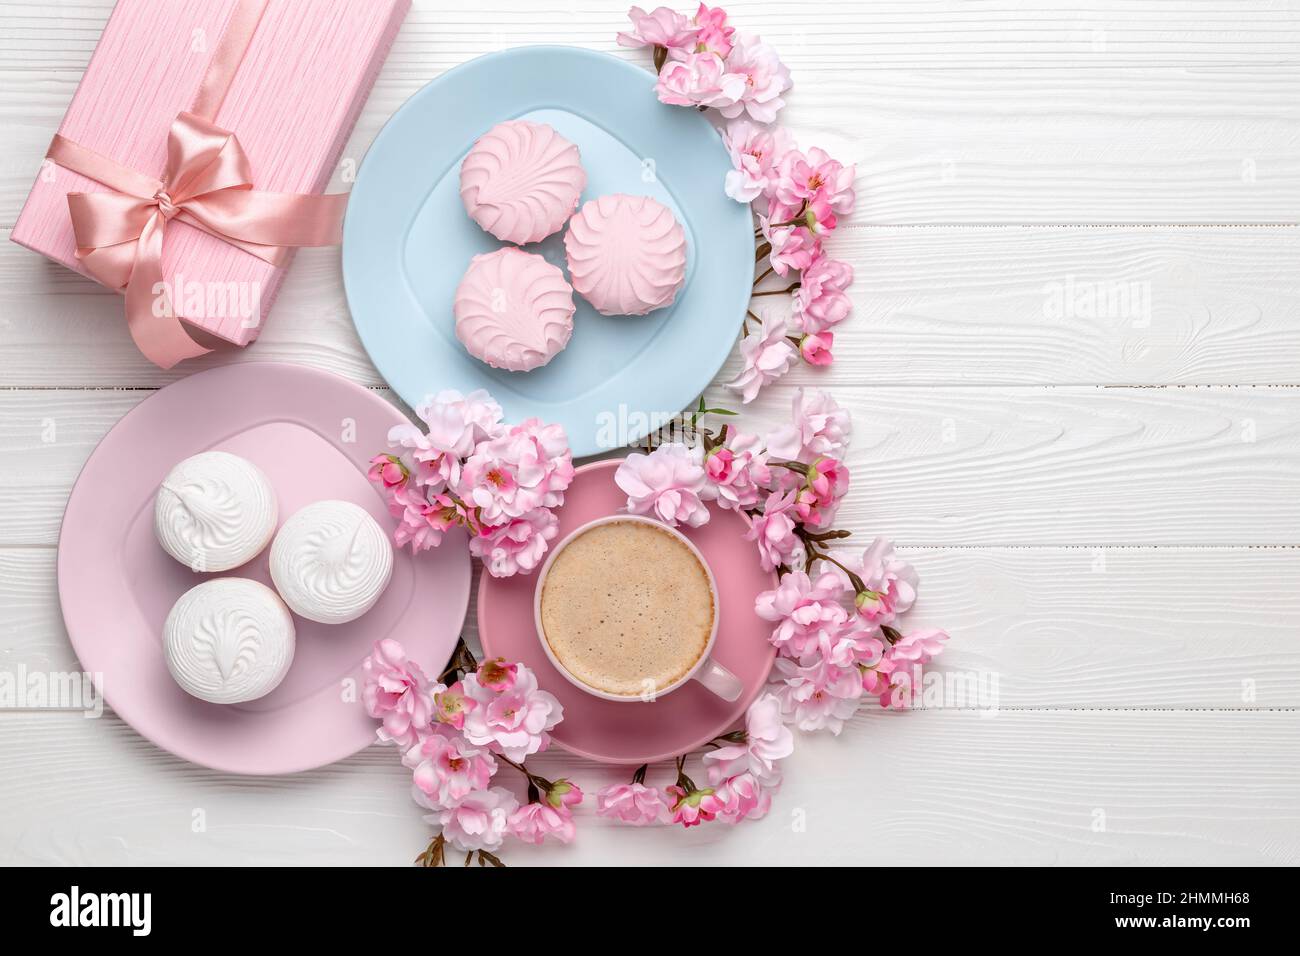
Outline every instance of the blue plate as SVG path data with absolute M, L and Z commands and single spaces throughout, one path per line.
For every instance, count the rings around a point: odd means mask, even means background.
M 514 422 L 533 416 L 565 426 L 574 455 L 587 456 L 636 441 L 693 402 L 718 372 L 737 339 L 752 287 L 754 242 L 749 207 L 725 196 L 723 185 L 730 162 L 716 130 L 698 111 L 658 103 L 651 72 L 606 54 L 566 47 L 536 46 L 487 55 L 449 71 L 414 94 L 382 128 L 365 158 L 351 195 L 344 230 L 343 273 L 350 310 L 361 339 L 378 371 L 412 407 L 436 390 L 487 388 Z M 673 305 L 641 317 L 600 315 L 578 295 L 571 344 L 546 366 L 522 374 L 496 370 L 469 356 L 454 334 L 452 299 L 471 257 L 502 245 L 467 217 L 459 196 L 459 166 L 481 133 L 509 118 L 548 123 L 579 147 L 589 180 L 582 201 L 612 192 L 649 195 L 671 208 L 686 230 L 688 246 L 686 283 Z M 564 268 L 563 231 L 527 248 Z

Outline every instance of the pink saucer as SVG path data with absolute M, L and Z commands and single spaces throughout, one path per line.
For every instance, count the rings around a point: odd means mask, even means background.
M 400 638 L 412 658 L 434 675 L 444 666 L 459 636 L 468 603 L 471 564 L 463 538 L 449 538 L 441 547 L 414 557 L 407 551 L 396 551 L 391 583 L 376 605 L 356 621 L 341 625 L 318 624 L 296 616 L 296 656 L 283 682 L 267 696 L 245 704 L 217 705 L 192 698 L 170 678 L 162 652 L 162 624 L 176 599 L 197 582 L 219 576 L 249 577 L 271 586 L 267 549 L 246 565 L 221 574 L 196 574 L 166 554 L 153 535 L 153 500 L 158 484 L 175 463 L 200 451 L 223 450 L 248 458 L 266 474 L 276 492 L 282 521 L 311 501 L 336 498 L 357 502 L 388 529 L 394 522 L 365 475 L 368 458 L 386 448 L 388 428 L 407 419 L 379 395 L 329 373 L 289 364 L 250 363 L 216 368 L 179 381 L 143 401 L 114 426 L 91 455 L 73 488 L 63 521 L 58 550 L 58 585 L 66 629 L 83 668 L 92 673 L 112 709 L 143 736 L 186 760 L 226 772 L 279 775 L 319 767 L 353 754 L 375 740 L 375 725 L 360 704 L 361 663 L 377 638 Z
M 486 655 L 524 662 L 536 672 L 541 687 L 555 695 L 564 707 L 564 721 L 551 733 L 555 743 L 574 753 L 600 762 L 635 765 L 669 759 L 702 746 L 709 740 L 732 729 L 765 684 L 776 654 L 768 639 L 772 627 L 752 611 L 757 594 L 777 586 L 775 573 L 762 571 L 752 542 L 744 541 L 745 522 L 736 514 L 713 508 L 710 522 L 700 529 L 679 528 L 699 549 L 715 575 L 721 605 L 718 637 L 712 655 L 740 679 L 745 688 L 737 701 L 728 704 L 693 681 L 651 703 L 602 700 L 574 686 L 553 667 L 540 643 L 533 618 L 536 575 L 497 579 L 484 574 L 480 580 L 477 609 L 479 634 Z M 595 462 L 578 468 L 559 516 L 558 541 L 582 523 L 625 510 L 626 496 L 612 480 L 619 460 Z

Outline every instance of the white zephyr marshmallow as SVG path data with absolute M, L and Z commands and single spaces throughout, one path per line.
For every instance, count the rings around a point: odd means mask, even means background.
M 326 500 L 306 506 L 290 517 L 273 539 L 270 556 L 270 572 L 278 592 L 292 610 L 306 619 L 327 624 L 345 623 L 360 617 L 375 604 L 389 583 L 393 566 L 393 549 L 386 534 L 366 510 L 349 501 Z
M 154 521 L 157 539 L 166 552 L 195 571 L 224 571 L 243 565 L 263 550 L 273 535 L 277 520 L 277 500 L 272 486 L 261 470 L 244 458 L 220 450 L 193 455 L 174 466 L 159 487 L 155 500 Z
M 295 653 L 295 625 L 287 607 L 271 589 L 254 580 L 233 577 L 212 579 L 190 589 L 177 600 L 164 624 L 164 654 L 168 669 L 179 686 L 194 697 L 214 703 L 227 704 L 249 701 L 265 696 L 282 682 Z

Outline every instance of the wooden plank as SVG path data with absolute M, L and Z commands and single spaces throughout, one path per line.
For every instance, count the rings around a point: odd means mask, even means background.
M 817 142 L 833 154 L 858 161 L 860 199 L 852 221 L 873 224 L 981 223 L 1188 223 L 1295 222 L 1300 204 L 1300 72 L 1281 70 L 1173 73 L 1160 70 L 1040 71 L 1013 69 L 971 72 L 949 70 L 869 73 L 847 90 L 834 81 L 821 85 L 812 104 L 793 100 L 789 121 L 804 145 Z M 843 116 L 860 117 L 846 125 Z
M 986 709 L 994 703 L 1003 708 L 1275 708 L 1300 706 L 1300 548 L 1037 548 L 902 549 L 921 574 L 921 598 L 907 620 L 912 627 L 946 627 L 953 639 L 935 671 L 945 680 L 945 695 L 925 703 L 927 707 Z M 988 699 L 970 698 L 970 689 L 981 679 Z
M 858 224 L 1001 223 L 1295 223 L 1300 202 L 1300 69 L 1275 67 L 1190 71 L 1109 68 L 1036 71 L 1019 66 L 963 71 L 924 68 L 809 74 L 791 96 L 781 120 L 805 147 L 821 145 L 843 161 L 857 163 L 859 203 L 851 221 Z M 13 71 L 3 75 L 9 96 L 0 100 L 13 158 L 0 169 L 0 225 L 11 227 L 80 74 Z M 381 126 L 401 104 L 435 74 L 403 75 L 385 72 L 375 87 L 345 151 L 346 169 L 354 169 Z
M 1292 227 L 1182 228 L 1011 227 L 847 227 L 834 237 L 830 251 L 855 266 L 854 315 L 837 330 L 836 364 L 827 370 L 798 366 L 781 382 L 834 388 L 856 384 L 1201 384 L 1300 384 L 1300 230 Z M 207 367 L 245 361 L 288 361 L 314 365 L 367 385 L 385 384 L 360 345 L 345 305 L 336 250 L 311 249 L 300 252 L 257 344 L 243 352 L 214 356 L 164 372 L 143 360 L 127 334 L 118 297 L 7 242 L 0 245 L 0 386 L 162 385 Z M 789 310 L 780 296 L 755 299 L 757 311 Z M 734 355 L 718 379 L 733 379 L 740 362 Z
M 799 365 L 780 382 L 838 388 L 856 383 L 891 384 L 1292 384 L 1300 381 L 1300 230 L 1292 228 L 1046 227 L 1005 226 L 980 228 L 900 227 L 851 228 L 832 237 L 830 253 L 854 265 L 853 315 L 836 330 L 835 364 L 828 370 Z M 783 297 L 755 298 L 755 311 L 789 313 Z M 735 355 L 718 378 L 730 381 L 741 367 Z
M 886 533 L 908 546 L 1000 545 L 1300 545 L 1300 389 L 1259 387 L 1096 388 L 1092 387 L 924 388 L 842 386 L 835 396 L 854 413 L 855 439 L 849 459 L 856 480 L 846 500 L 843 523 L 869 533 Z M 150 391 L 74 391 L 21 389 L 0 393 L 0 454 L 24 467 L 0 473 L 0 545 L 54 545 L 66 498 L 85 458 L 108 429 Z M 747 411 L 746 427 L 763 431 L 788 417 L 792 389 L 779 387 L 764 393 Z M 710 401 L 735 403 L 732 393 L 710 389 Z
M 1300 717 L 1296 712 L 1012 712 L 988 719 L 975 713 L 861 714 L 839 738 L 800 735 L 771 815 L 739 832 L 723 826 L 637 830 L 594 819 L 590 805 L 579 808 L 579 838 L 572 847 L 509 848 L 509 864 L 635 863 L 680 866 L 683 859 L 718 864 L 753 862 L 792 864 L 879 861 L 920 864 L 1294 864 L 1300 860 L 1300 772 L 1293 758 Z M 0 714 L 6 773 L 0 776 L 0 860 L 11 864 L 408 864 L 431 835 L 409 797 L 409 777 L 392 751 L 377 747 L 329 768 L 290 777 L 238 778 L 193 768 L 158 750 L 112 716 L 93 721 L 73 714 Z M 535 769 L 549 777 L 571 775 L 589 792 L 617 778 L 616 772 L 554 752 L 536 760 Z M 668 767 L 655 767 L 651 782 L 667 782 Z M 75 780 L 94 780 L 94 787 L 70 785 Z
M 210 367 L 247 361 L 279 361 L 316 366 L 367 385 L 384 384 L 359 342 L 344 296 L 337 249 L 300 249 L 267 320 L 266 332 L 249 349 L 218 352 L 165 371 L 155 367 L 140 355 L 127 331 L 121 297 L 8 241 L 0 243 L 0 386 L 67 385 L 109 387 L 125 383 L 145 387 L 164 385 Z
M 906 545 L 1288 545 L 1300 542 L 1299 473 L 1294 465 L 1300 433 L 1300 391 L 1287 388 L 1164 387 L 1160 388 L 1037 387 L 1013 388 L 840 386 L 833 393 L 854 415 L 854 442 L 848 459 L 855 482 L 846 499 L 847 523 L 868 532 L 887 533 Z M 763 394 L 749 409 L 745 427 L 758 431 L 789 416 L 787 388 Z M 710 403 L 735 402 L 732 394 L 716 387 L 708 392 Z
M 974 70 L 923 68 L 798 73 L 780 120 L 804 147 L 819 146 L 858 169 L 858 205 L 850 221 L 856 224 L 1007 223 L 1295 223 L 1300 212 L 1300 70 L 1280 67 L 1180 71 L 1128 68 L 1036 70 L 1016 65 Z M 357 162 L 390 115 L 432 76 L 389 72 L 381 75 L 344 154 Z
M 816 15 L 781 0 L 734 0 L 726 5 L 735 24 L 772 42 L 794 68 L 868 70 L 899 65 L 955 68 L 1030 65 L 1042 70 L 1094 66 L 1171 66 L 1274 65 L 1299 62 L 1300 18 L 1288 0 L 1189 0 L 1175 4 L 1154 0 L 1093 0 L 1083 8 L 1072 0 L 1042 0 L 1031 5 L 985 0 L 899 0 L 865 3 L 860 0 L 831 0 L 818 4 Z M 459 8 L 432 0 L 416 0 L 390 57 L 392 68 L 407 70 L 443 69 L 489 49 L 535 43 L 560 43 L 608 49 L 616 32 L 626 27 L 626 2 L 607 0 L 571 0 L 543 5 L 520 0 L 482 0 Z M 41 3 L 12 1 L 5 4 L 5 29 L 0 34 L 0 64 L 38 69 L 84 68 L 114 0 L 57 0 Z M 691 4 L 669 5 L 688 11 Z
M 924 706 L 948 709 L 1103 708 L 1193 708 L 1264 709 L 1300 706 L 1300 598 L 1294 585 L 1300 578 L 1300 549 L 1235 548 L 1195 550 L 1176 548 L 1098 549 L 1065 548 L 979 549 L 902 549 L 922 574 L 922 598 L 908 620 L 912 627 L 944 627 L 953 639 L 936 672 L 952 692 L 926 701 Z M 62 624 L 55 585 L 53 548 L 0 548 L 0 670 L 71 671 L 79 669 Z M 476 640 L 472 613 L 466 639 Z M 965 694 L 981 685 L 986 696 Z

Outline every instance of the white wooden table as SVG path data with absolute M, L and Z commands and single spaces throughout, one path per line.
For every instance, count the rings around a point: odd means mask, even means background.
M 826 0 L 730 0 L 733 21 L 777 45 L 797 82 L 783 118 L 801 140 L 858 163 L 858 210 L 833 243 L 856 267 L 855 316 L 837 332 L 838 360 L 829 372 L 801 368 L 764 394 L 751 414 L 775 421 L 797 385 L 827 385 L 855 412 L 854 485 L 844 516 L 864 536 L 891 534 L 923 574 L 918 620 L 950 629 L 949 667 L 999 675 L 998 715 L 955 706 L 902 715 L 863 712 L 840 738 L 802 738 L 771 816 L 757 825 L 664 832 L 613 828 L 589 816 L 574 847 L 510 851 L 509 862 L 1297 863 L 1300 859 L 1300 103 L 1300 4 L 1292 0 Z M 192 767 L 156 749 L 112 715 L 0 711 L 0 863 L 408 863 L 428 838 L 393 752 L 377 747 L 316 773 L 246 780 Z M 55 595 L 54 547 L 66 495 L 85 457 L 114 422 L 155 389 L 213 361 L 161 373 L 135 353 L 115 296 L 7 242 L 0 253 L 0 669 L 75 670 Z M 385 118 L 428 79 L 489 49 L 549 41 L 613 51 L 625 4 L 603 0 L 416 2 L 345 153 L 358 161 Z M 0 16 L 0 227 L 9 230 L 111 8 L 111 0 L 5 1 Z M 336 249 L 300 253 L 259 343 L 229 361 L 305 362 L 382 389 L 347 316 Z M 540 766 L 598 787 L 613 776 L 557 753 Z M 1134 292 L 1128 306 L 1088 309 L 1087 293 Z

